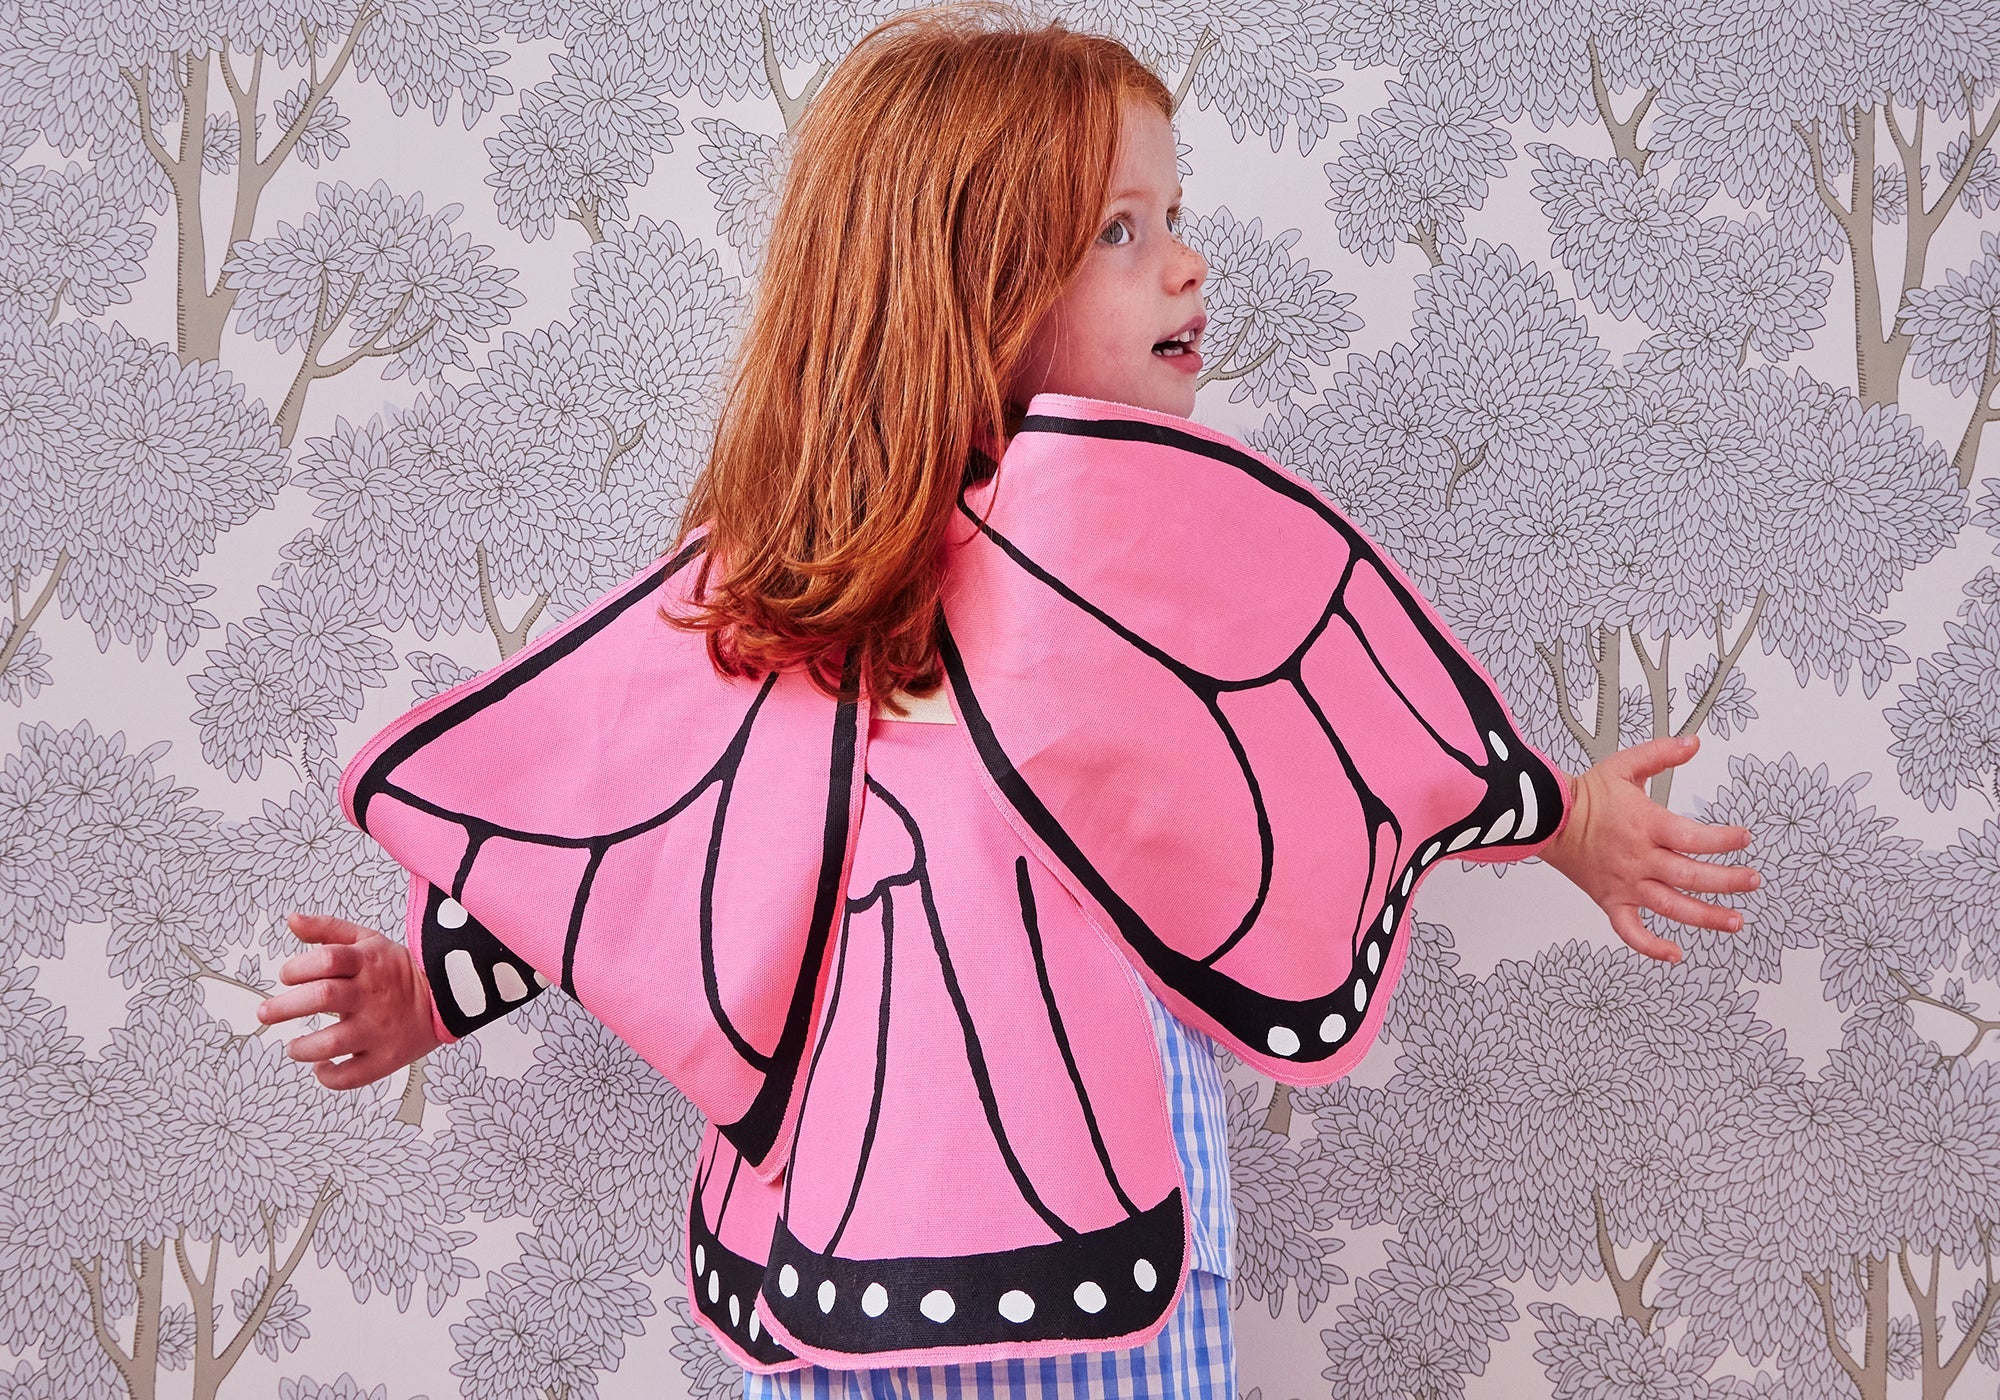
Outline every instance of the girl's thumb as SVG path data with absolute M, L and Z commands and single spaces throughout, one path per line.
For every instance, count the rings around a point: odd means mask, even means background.
M 1659 773 L 1692 757 L 1698 747 L 1697 737 L 1667 735 L 1621 750 L 1619 756 L 1626 759 L 1631 776 L 1639 777 Z

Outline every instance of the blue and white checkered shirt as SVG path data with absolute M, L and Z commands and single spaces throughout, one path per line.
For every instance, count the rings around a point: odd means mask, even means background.
M 1171 1125 L 1187 1188 L 1192 1240 L 1191 1269 L 1228 1277 L 1232 1274 L 1234 1212 L 1231 1199 L 1226 1096 L 1210 1037 L 1183 1024 L 1142 984 L 1145 1000 L 1153 1019 L 1163 1065 Z

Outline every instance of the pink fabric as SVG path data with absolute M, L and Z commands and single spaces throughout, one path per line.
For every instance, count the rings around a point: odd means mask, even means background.
M 1392 560 L 1281 466 L 1189 421 L 1114 404 L 1040 395 L 991 481 L 969 492 L 946 561 L 943 650 L 956 726 L 874 722 L 789 675 L 758 683 L 717 678 L 697 638 L 661 624 L 655 606 L 686 598 L 697 553 L 663 559 L 500 666 L 399 718 L 356 755 L 341 783 L 347 812 L 413 872 L 410 939 L 431 981 L 442 1035 L 503 1013 L 527 970 L 565 987 L 680 1087 L 712 1121 L 690 1195 L 688 1282 L 697 1313 L 735 1359 L 754 1369 L 944 1363 L 1134 1346 L 1157 1333 L 1184 1282 L 1188 1225 L 1151 1028 L 1135 977 L 1246 1060 L 1288 1083 L 1326 1083 L 1366 1054 L 1402 965 L 1413 890 L 1440 859 L 1515 859 L 1543 850 L 1569 815 L 1568 779 L 1524 740 L 1493 684 Z
M 948 566 L 945 604 L 952 697 L 983 753 L 993 792 L 1024 838 L 1132 947 L 1135 959 L 1170 1008 L 1270 1075 L 1291 1083 L 1324 1083 L 1348 1071 L 1372 1044 L 1403 960 L 1402 926 L 1416 883 L 1444 856 L 1518 858 L 1543 850 L 1570 806 L 1566 777 L 1523 740 L 1495 686 L 1410 582 L 1346 517 L 1275 462 L 1189 421 L 1117 404 L 1039 395 L 994 478 L 969 494 Z
M 696 569 L 661 561 L 482 676 L 433 698 L 386 727 L 349 762 L 340 787 L 344 810 L 418 877 L 452 893 L 488 931 L 550 981 L 564 986 L 715 1120 L 737 1122 L 770 1090 L 769 1057 L 795 1004 L 803 1041 L 835 911 L 821 894 L 837 895 L 842 843 L 827 870 L 830 784 L 847 819 L 858 807 L 862 766 L 857 749 L 843 775 L 830 757 L 840 716 L 800 675 L 762 684 L 716 676 L 699 637 L 662 623 L 655 608 L 684 600 Z M 778 1171 L 795 1085 L 782 1085 L 779 1126 L 755 1165 Z
M 984 1053 L 1005 1055 L 1006 1074 L 989 1085 L 1019 1163 L 1050 1210 L 1083 1229 L 1111 1223 L 1123 1215 L 1103 1173 L 1075 1170 L 1093 1152 L 1079 1097 L 1051 1091 L 1067 1074 L 1024 927 L 1015 863 L 1026 853 L 980 789 L 975 759 L 951 726 L 877 722 L 870 746 L 870 777 L 903 800 L 927 841 L 923 858 L 904 865 L 911 883 L 864 882 L 871 841 L 909 846 L 899 814 L 874 792 L 864 811 L 851 903 L 882 894 L 851 917 L 839 971 L 846 984 L 839 1010 L 822 1031 L 827 1047 L 807 1092 L 792 1180 L 792 1229 L 816 1246 L 834 1229 L 858 1170 L 860 1187 L 846 1237 L 859 1256 L 975 1254 L 1055 1237 L 1013 1186 L 986 1117 L 935 943 L 944 944 L 971 1022 L 993 1038 Z M 1035 921 L 1061 1019 L 1127 1192 L 1153 1205 L 1178 1184 L 1163 1091 L 1149 1022 L 1133 976 L 1117 945 L 1097 930 L 1045 868 L 1029 865 Z M 884 991 L 884 929 L 895 933 L 879 1143 L 861 1171 L 857 1151 L 875 1094 L 876 1043 Z
M 803 1367 L 809 1363 L 795 1356 L 779 1359 L 780 1346 L 768 1331 L 770 1316 L 758 1308 L 758 1291 L 762 1282 L 761 1262 L 778 1221 L 785 1193 L 780 1182 L 765 1180 L 743 1163 L 738 1154 L 711 1122 L 698 1148 L 689 1197 L 690 1237 L 683 1255 L 683 1282 L 697 1313 L 724 1351 L 742 1367 L 766 1373 Z M 731 1258 L 753 1264 L 738 1276 L 730 1266 Z
M 1079 1237 L 1116 1226 L 1132 1204 L 1153 1208 L 1182 1188 L 1151 1024 L 1136 979 L 1116 943 L 1096 928 L 1048 870 L 1035 863 L 981 789 L 976 757 L 954 726 L 875 721 L 869 743 L 869 783 L 848 890 L 850 911 L 787 1176 L 785 1220 L 803 1245 L 857 1259 L 966 1258 L 1057 1242 L 1052 1216 Z M 1031 1343 L 909 1347 L 869 1356 L 870 1365 L 922 1365 L 1074 1351 L 1073 1338 Z M 1140 1332 L 1095 1338 L 1100 1345 L 1131 1346 L 1157 1330 L 1151 1323 Z M 856 1364 L 854 1355 L 810 1351 L 819 1364 Z M 779 1318 L 766 1318 L 771 1330 L 807 1352 Z M 1075 1062 L 1083 1093 L 1073 1090 L 1061 1036 Z M 1177 1226 L 1179 1253 L 1187 1251 L 1185 1218 Z M 1051 1015 L 1043 989 L 1044 972 L 1058 1014 Z M 1093 1125 L 1111 1168 L 1099 1165 Z M 983 1078 L 966 1047 L 976 1044 Z

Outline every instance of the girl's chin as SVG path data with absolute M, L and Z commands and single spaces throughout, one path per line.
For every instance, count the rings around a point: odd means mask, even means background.
M 1191 417 L 1195 408 L 1196 394 L 1194 379 L 1190 374 L 1182 384 L 1154 388 L 1143 397 L 1136 397 L 1125 401 L 1137 406 L 1182 417 Z
M 1191 416 L 1196 403 L 1196 382 L 1200 368 L 1198 356 L 1183 355 L 1174 360 L 1193 360 L 1193 365 L 1185 366 L 1155 356 L 1151 374 L 1135 376 L 1119 385 L 1117 392 L 1109 389 L 1093 396 L 1116 402 L 1183 417 Z

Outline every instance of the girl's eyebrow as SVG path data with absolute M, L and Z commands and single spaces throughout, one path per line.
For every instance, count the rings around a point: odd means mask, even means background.
M 1145 189 L 1129 188 L 1117 192 L 1110 197 L 1110 202 L 1114 203 L 1124 199 L 1136 197 L 1151 193 Z M 1177 184 L 1173 193 L 1173 202 L 1180 202 L 1184 197 L 1184 188 Z

